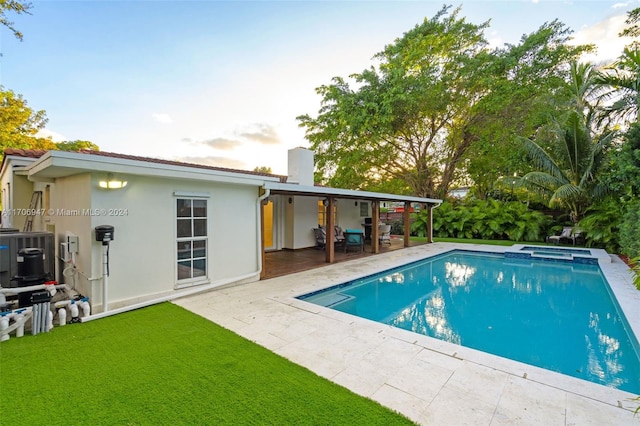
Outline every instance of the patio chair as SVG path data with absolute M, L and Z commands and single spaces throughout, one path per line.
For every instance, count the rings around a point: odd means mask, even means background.
M 313 228 L 314 234 L 316 239 L 316 243 L 317 247 L 322 248 L 324 248 L 326 244 L 326 231 L 323 227 L 319 227 L 317 228 Z
M 352 230 L 348 229 L 344 231 L 344 236 L 345 238 L 343 243 L 344 249 L 345 254 L 349 247 L 358 247 L 360 252 L 364 252 L 364 235 L 363 231 L 359 230 Z
M 573 229 L 572 227 L 564 227 L 561 233 L 562 234 L 556 235 L 548 236 L 546 240 L 547 242 L 556 244 L 556 245 L 562 242 L 566 242 L 567 240 L 571 240 L 571 237 Z
M 391 245 L 391 225 L 381 224 L 378 231 L 379 233 L 378 239 L 380 244 L 389 243 L 387 244 Z
M 584 244 L 584 236 L 582 230 L 578 228 L 572 228 L 572 230 L 571 234 L 567 237 L 562 237 L 560 240 L 561 243 L 565 243 L 569 244 L 570 243 L 575 246 L 577 244 L 579 245 Z
M 334 225 L 334 237 L 335 235 L 334 242 L 337 243 L 342 244 L 345 239 L 345 237 L 343 231 L 341 227 L 336 225 L 335 227 Z
M 316 240 L 317 247 L 322 248 L 326 247 L 326 229 L 322 226 L 317 228 L 313 228 L 314 233 Z M 343 244 L 345 237 L 341 227 L 335 225 L 334 230 L 334 240 L 333 238 L 334 243 Z

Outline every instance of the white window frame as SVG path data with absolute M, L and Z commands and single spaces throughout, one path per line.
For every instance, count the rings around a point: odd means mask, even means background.
M 209 282 L 209 226 L 210 221 L 209 216 L 210 206 L 208 202 L 208 194 L 194 193 L 181 193 L 175 192 L 173 201 L 174 221 L 175 232 L 174 247 L 175 289 L 204 284 Z M 193 276 L 193 262 L 191 266 L 191 277 L 182 279 L 179 278 L 179 263 L 188 260 L 192 262 L 196 260 L 204 260 L 205 266 L 205 274 L 202 276 Z M 204 256 L 194 257 L 193 250 L 193 243 L 191 246 L 191 256 L 187 258 L 179 258 L 179 253 L 178 246 L 180 242 L 189 242 L 204 241 L 205 246 L 204 248 L 205 252 Z M 191 203 L 191 216 L 185 217 L 178 216 L 177 208 L 179 200 L 189 200 Z M 183 237 L 178 237 L 178 224 L 180 220 L 185 220 L 189 219 L 191 223 L 191 236 Z M 195 219 L 206 219 L 205 236 L 194 236 L 194 227 Z M 194 201 L 205 201 L 205 211 L 204 216 L 194 216 L 193 205 Z

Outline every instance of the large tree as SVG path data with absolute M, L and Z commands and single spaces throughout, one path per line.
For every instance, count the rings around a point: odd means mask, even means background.
M 0 25 L 7 27 L 14 35 L 17 38 L 22 41 L 24 35 L 14 27 L 14 23 L 7 18 L 7 12 L 18 14 L 30 14 L 29 10 L 32 8 L 31 3 L 19 0 L 0 0 Z
M 380 65 L 351 76 L 359 88 L 354 91 L 343 78 L 335 77 L 332 84 L 318 88 L 317 92 L 323 97 L 321 110 L 315 119 L 307 115 L 298 117 L 315 152 L 318 171 L 328 178 L 329 184 L 355 188 L 370 188 L 372 183 L 382 190 L 387 182 L 419 196 L 434 196 L 442 193 L 453 179 L 457 165 L 471 141 L 463 132 L 464 124 L 473 117 L 468 112 L 484 89 L 485 77 L 490 73 L 482 59 L 487 56 L 487 43 L 482 33 L 489 23 L 477 25 L 469 23 L 458 17 L 459 8 L 449 14 L 449 7 L 444 7 L 431 19 L 426 19 L 375 56 Z
M 403 191 L 422 196 L 444 197 L 452 183 L 465 176 L 467 166 L 483 151 L 493 156 L 513 152 L 512 146 L 496 151 L 495 143 L 514 139 L 513 134 L 522 134 L 522 119 L 529 123 L 534 99 L 541 106 L 543 95 L 551 95 L 563 72 L 562 67 L 584 49 L 566 47 L 567 30 L 557 22 L 545 25 L 518 45 L 491 51 L 483 34 L 489 22 L 475 25 L 459 17 L 460 9 L 443 8 L 431 19 L 426 19 L 375 56 L 380 65 L 351 76 L 355 84 L 355 90 L 344 78 L 334 77 L 332 84 L 319 87 L 317 91 L 322 97 L 322 106 L 317 117 L 306 115 L 298 117 L 315 152 L 319 174 L 329 185 L 366 189 Z M 469 151 L 475 146 L 481 146 L 476 151 Z

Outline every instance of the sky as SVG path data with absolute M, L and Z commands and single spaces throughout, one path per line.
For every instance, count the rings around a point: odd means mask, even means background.
M 321 99 L 314 90 L 337 76 L 347 77 L 373 65 L 372 56 L 424 20 L 433 17 L 444 1 L 266 1 L 148 1 L 118 0 L 32 1 L 32 15 L 8 16 L 25 36 L 20 43 L 7 28 L 0 27 L 0 85 L 23 96 L 33 110 L 45 110 L 49 121 L 41 134 L 55 140 L 89 140 L 106 151 L 249 170 L 259 166 L 270 167 L 274 173 L 287 175 L 287 149 L 310 146 L 295 117 L 305 114 L 317 116 Z M 576 43 L 595 43 L 599 51 L 585 60 L 607 63 L 619 56 L 626 41 L 618 37 L 628 11 L 640 6 L 640 0 L 614 1 L 588 0 L 469 0 L 462 3 L 446 3 L 462 7 L 460 15 L 477 24 L 491 20 L 485 35 L 492 45 L 517 44 L 523 35 L 532 33 L 545 23 L 557 19 L 573 30 Z

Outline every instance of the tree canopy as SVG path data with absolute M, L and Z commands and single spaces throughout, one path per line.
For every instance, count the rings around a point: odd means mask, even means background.
M 31 109 L 21 95 L 17 94 L 10 90 L 6 90 L 0 85 L 0 151 L 9 148 L 36 149 L 50 149 L 47 144 L 52 142 L 45 139 L 36 137 L 37 132 L 44 128 L 48 120 L 44 110 L 35 111 Z
M 483 154 L 500 163 L 497 173 L 514 157 L 514 134 L 531 133 L 538 123 L 541 108 L 558 87 L 568 69 L 567 64 L 588 47 L 567 47 L 568 30 L 558 22 L 546 23 L 536 32 L 524 38 L 519 45 L 490 50 L 484 34 L 490 23 L 473 24 L 460 17 L 460 10 L 445 6 L 432 19 L 427 19 L 375 55 L 378 65 L 351 76 L 352 86 L 343 77 L 335 77 L 329 85 L 320 86 L 316 90 L 323 100 L 317 117 L 303 115 L 298 118 L 316 155 L 318 179 L 329 185 L 374 190 L 391 189 L 420 196 L 443 197 L 453 182 L 465 177 L 473 160 Z
M 81 140 L 58 142 L 54 142 L 49 138 L 38 137 L 37 133 L 45 126 L 48 120 L 44 110 L 35 111 L 28 106 L 27 102 L 22 96 L 0 86 L 0 153 L 3 157 L 4 150 L 8 148 L 77 151 L 81 149 L 88 149 L 99 150 L 98 146 L 89 141 Z

